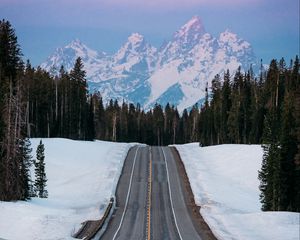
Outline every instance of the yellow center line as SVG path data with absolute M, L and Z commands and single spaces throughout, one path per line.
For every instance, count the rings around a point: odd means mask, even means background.
M 151 203 L 152 185 L 152 164 L 151 147 L 150 149 L 150 153 L 149 170 L 149 176 L 148 181 L 149 185 L 148 190 L 148 200 L 147 223 L 147 240 L 150 240 L 151 238 Z

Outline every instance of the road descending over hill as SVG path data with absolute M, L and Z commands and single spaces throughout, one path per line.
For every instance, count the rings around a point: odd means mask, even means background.
M 102 235 L 101 240 L 186 240 L 212 239 L 203 234 L 200 224 L 193 215 L 191 210 L 188 205 L 188 194 L 179 171 L 178 162 L 176 162 L 177 152 L 168 147 L 146 147 L 135 147 L 130 150 L 126 159 L 116 192 L 116 197 L 117 201 L 116 208 L 108 225 L 106 232 Z

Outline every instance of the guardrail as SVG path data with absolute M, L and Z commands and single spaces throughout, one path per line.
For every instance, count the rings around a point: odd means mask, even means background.
M 82 227 L 81 227 L 77 233 L 75 233 L 73 237 L 79 239 L 91 240 L 102 230 L 104 230 L 102 228 L 108 224 L 105 224 L 107 219 L 109 220 L 114 208 L 115 204 L 115 200 L 112 196 L 103 216 L 100 220 L 92 221 L 88 221 L 84 222 Z M 106 230 L 104 229 L 105 230 L 101 232 L 103 232 Z

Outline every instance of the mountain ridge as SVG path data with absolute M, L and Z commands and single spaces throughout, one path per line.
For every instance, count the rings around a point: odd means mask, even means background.
M 62 48 L 58 48 L 41 66 L 42 68 L 55 73 L 53 67 L 58 70 L 62 64 L 69 72 L 78 56 L 82 58 L 85 68 L 90 91 L 99 91 L 105 103 L 113 98 L 118 100 L 139 103 L 146 109 L 151 108 L 156 102 L 163 105 L 168 101 L 177 106 L 180 111 L 202 101 L 205 96 L 206 84 L 211 85 L 211 81 L 216 74 L 221 74 L 228 69 L 233 73 L 240 65 L 243 70 L 248 70 L 251 65 L 258 64 L 250 43 L 246 41 L 227 29 L 216 38 L 206 31 L 200 17 L 195 16 L 173 34 L 172 38 L 158 49 L 154 47 L 139 33 L 132 33 L 127 40 L 116 53 L 110 55 L 104 52 L 98 52 L 91 49 L 77 39 Z

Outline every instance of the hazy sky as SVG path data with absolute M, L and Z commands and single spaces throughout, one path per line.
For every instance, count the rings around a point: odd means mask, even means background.
M 186 22 L 195 15 L 200 16 L 207 31 L 216 37 L 225 29 L 229 29 L 251 43 L 257 56 L 268 63 L 270 59 L 284 57 L 288 60 L 299 53 L 299 0 L 0 0 L 0 17 L 9 20 L 16 30 L 19 42 L 22 48 L 25 58 L 29 58 L 34 65 L 41 63 L 58 47 L 66 45 L 73 39 L 77 38 L 90 47 L 94 49 L 113 53 L 123 44 L 132 32 L 138 32 L 145 36 L 147 41 L 157 47 L 171 38 L 173 33 L 177 30 Z

